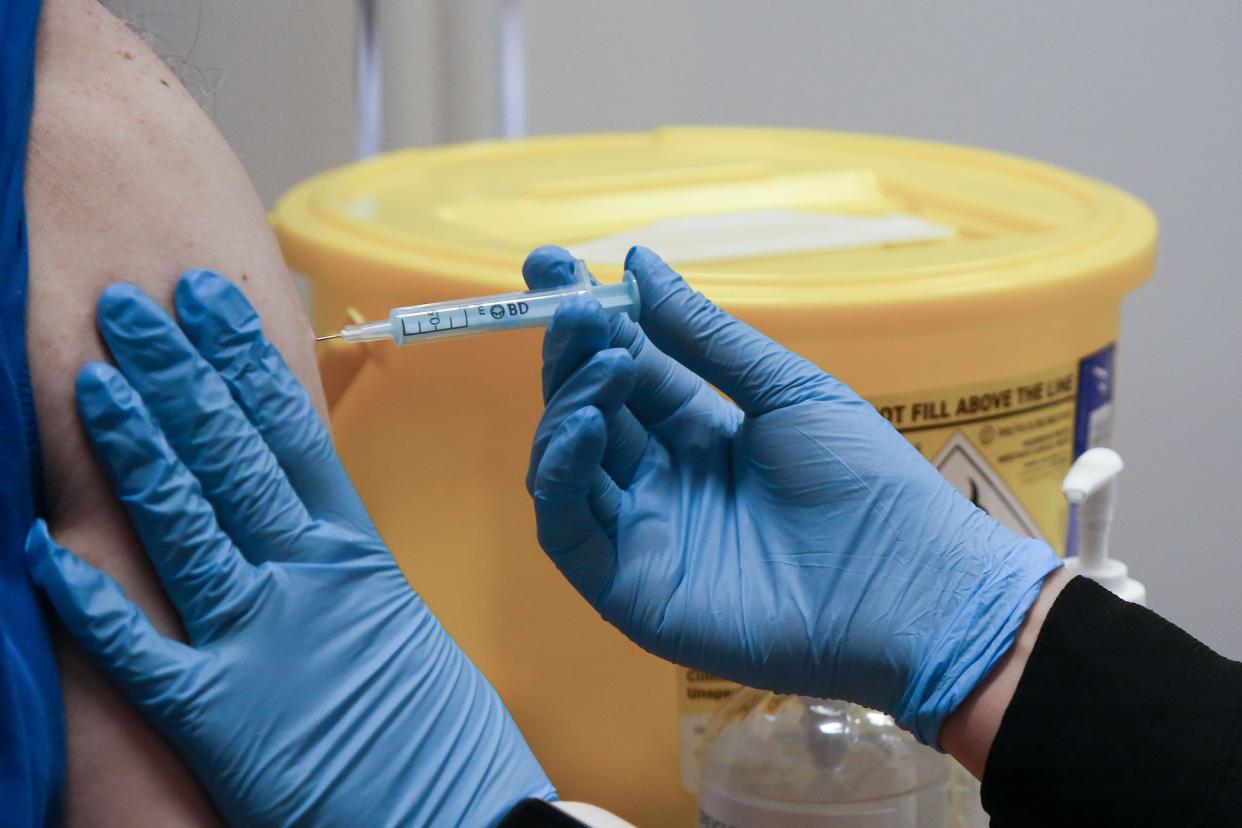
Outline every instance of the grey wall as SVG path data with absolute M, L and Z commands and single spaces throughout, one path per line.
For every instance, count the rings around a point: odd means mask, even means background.
M 352 4 L 337 0 L 106 0 L 106 4 L 128 19 L 158 52 L 177 68 L 187 86 L 199 96 L 249 170 L 261 194 L 268 203 L 282 190 L 314 171 L 348 160 L 353 149 L 352 100 Z
M 355 149 L 353 95 L 354 3 L 344 0 L 107 0 L 105 4 L 127 19 L 177 69 L 188 87 L 195 92 L 247 167 L 259 193 L 269 205 L 289 187 L 313 173 L 352 160 Z M 386 143 L 390 147 L 428 144 L 496 135 L 500 129 L 496 0 L 380 0 L 386 73 Z
M 1155 0 L 868 2 L 701 0 L 526 0 L 530 130 L 539 133 L 651 127 L 669 123 L 773 124 L 890 133 L 979 145 L 1038 158 L 1117 183 L 1147 200 L 1161 219 L 1161 260 L 1156 278 L 1128 301 L 1123 331 L 1118 446 L 1127 460 L 1113 548 L 1149 586 L 1152 606 L 1232 658 L 1242 658 L 1242 614 L 1237 596 L 1242 576 L 1242 501 L 1237 480 L 1242 467 L 1242 342 L 1237 319 L 1242 310 L 1242 156 L 1242 5 L 1235 0 L 1166 3 Z M 194 60 L 225 72 L 215 96 L 214 113 L 269 201 L 297 178 L 350 157 L 350 3 L 341 0 L 204 1 Z M 394 145 L 496 134 L 498 126 L 493 0 L 387 0 L 389 142 Z M 182 17 L 163 24 L 183 35 L 200 8 L 199 0 L 178 0 Z M 156 6 L 155 0 L 130 0 L 130 5 Z

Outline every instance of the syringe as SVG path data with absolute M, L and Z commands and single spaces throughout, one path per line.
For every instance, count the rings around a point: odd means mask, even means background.
M 339 338 L 347 342 L 361 342 L 388 339 L 400 345 L 487 333 L 503 330 L 548 325 L 562 302 L 574 295 L 590 295 L 597 299 L 608 315 L 626 313 L 637 322 L 641 308 L 638 284 L 628 271 L 620 284 L 592 285 L 580 265 L 581 283 L 561 287 L 394 308 L 386 320 L 347 325 L 335 334 L 317 337 L 317 341 Z

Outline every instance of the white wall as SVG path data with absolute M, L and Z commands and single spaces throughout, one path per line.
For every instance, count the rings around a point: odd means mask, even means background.
M 1242 308 L 1242 159 L 1238 150 L 1242 124 L 1242 5 L 1233 0 L 1163 3 L 1156 0 L 867 2 L 702 0 L 525 0 L 531 132 L 644 129 L 666 123 L 774 124 L 902 134 L 983 146 L 1042 159 L 1122 185 L 1150 203 L 1162 222 L 1158 276 L 1128 302 L 1123 333 L 1118 444 L 1127 461 L 1113 546 L 1149 586 L 1153 607 L 1224 653 L 1242 659 L 1242 617 L 1237 596 L 1242 577 L 1242 502 L 1238 480 L 1242 467 L 1242 337 L 1237 320 Z M 214 114 L 268 200 L 307 173 L 346 160 L 351 154 L 351 4 L 342 0 L 215 0 L 201 3 L 202 22 L 192 59 L 226 71 L 215 97 Z M 387 0 L 389 144 L 429 142 L 497 134 L 494 0 Z M 129 0 L 130 5 L 178 7 L 183 17 L 160 24 L 183 34 L 200 8 L 199 0 Z

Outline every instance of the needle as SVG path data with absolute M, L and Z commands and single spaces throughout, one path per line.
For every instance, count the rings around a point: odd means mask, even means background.
M 341 338 L 340 333 L 321 336 L 317 336 L 315 341 L 320 342 L 333 339 L 337 339 Z

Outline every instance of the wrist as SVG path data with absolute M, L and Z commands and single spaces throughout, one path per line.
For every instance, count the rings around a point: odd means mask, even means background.
M 942 747 L 977 778 L 981 778 L 988 755 L 1006 710 L 1013 697 L 1050 609 L 1073 575 L 1064 569 L 1059 569 L 1045 578 L 1038 597 L 1032 604 L 1009 649 L 955 711 L 945 718 L 940 733 Z
M 974 692 L 1012 648 L 1020 630 L 1050 575 L 1063 567 L 1061 561 L 1047 544 L 1035 538 L 1019 538 L 975 509 L 978 525 L 966 534 L 966 542 L 945 555 L 945 563 L 928 585 L 936 589 L 936 610 L 943 621 L 927 632 L 914 670 L 905 678 L 901 699 L 888 710 L 902 726 L 922 742 L 942 750 L 940 736 L 944 722 Z

